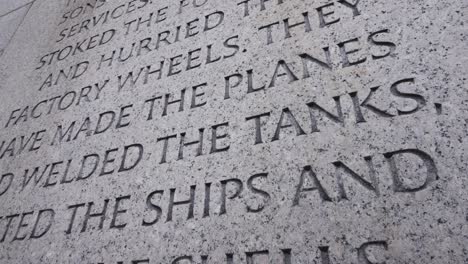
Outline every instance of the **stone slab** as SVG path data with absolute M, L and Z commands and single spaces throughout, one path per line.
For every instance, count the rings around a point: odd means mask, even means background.
M 446 0 L 404 1 L 362 0 L 274 0 L 266 1 L 180 0 L 50 1 L 37 0 L 29 11 L 0 17 L 0 47 L 5 47 L 0 63 L 0 263 L 173 264 L 310 264 L 351 263 L 355 264 L 468 263 L 468 156 L 467 127 L 468 93 L 467 84 L 468 50 L 467 1 Z M 1 0 L 0 11 L 14 10 L 21 2 Z

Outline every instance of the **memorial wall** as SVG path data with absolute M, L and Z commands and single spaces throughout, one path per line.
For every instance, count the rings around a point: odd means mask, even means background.
M 468 264 L 468 32 L 468 1 L 446 0 L 231 0 L 0 0 L 0 264 L 74 264 L 430 264 Z

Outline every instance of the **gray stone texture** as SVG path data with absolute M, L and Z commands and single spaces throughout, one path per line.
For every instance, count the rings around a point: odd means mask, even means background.
M 0 264 L 53 263 L 128 264 L 132 263 L 321 264 L 353 263 L 357 264 L 468 263 L 468 118 L 468 46 L 467 1 L 447 0 L 412 0 L 394 1 L 372 0 L 272 0 L 228 1 L 218 0 L 154 1 L 128 0 L 98 1 L 39 0 L 20 8 L 29 2 L 1 0 L 0 7 L 0 16 L 0 80 Z

